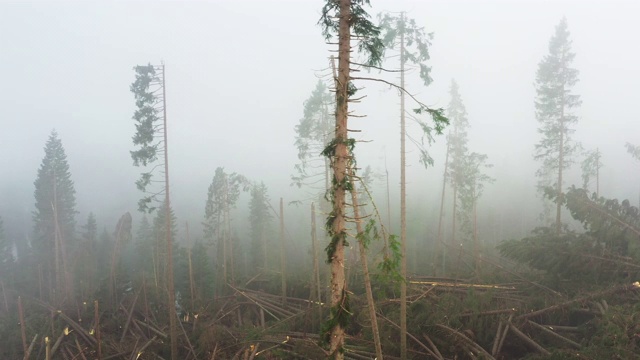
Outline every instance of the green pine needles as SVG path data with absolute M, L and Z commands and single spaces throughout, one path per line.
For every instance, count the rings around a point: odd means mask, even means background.
M 135 97 L 136 107 L 133 117 L 136 123 L 136 132 L 133 138 L 133 144 L 139 148 L 130 152 L 135 167 L 146 167 L 158 160 L 159 153 L 162 149 L 162 142 L 158 140 L 159 133 L 162 129 L 161 102 L 157 95 L 157 89 L 162 87 L 162 82 L 153 65 L 135 66 L 136 79 L 129 88 Z M 136 182 L 136 187 L 146 195 L 138 201 L 139 210 L 143 212 L 151 212 L 156 208 L 150 205 L 160 200 L 156 197 L 162 194 L 163 190 L 158 192 L 148 191 L 153 181 L 153 170 L 161 164 L 141 174 L 140 178 Z

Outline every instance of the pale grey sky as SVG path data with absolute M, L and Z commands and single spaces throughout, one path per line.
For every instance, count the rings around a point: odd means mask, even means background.
M 208 185 L 218 165 L 268 183 L 272 199 L 295 200 L 288 181 L 295 163 L 294 128 L 302 114 L 302 105 L 319 77 L 327 74 L 329 50 L 316 23 L 323 0 L 276 1 L 0 1 L 0 213 L 10 211 L 2 203 L 26 202 L 25 209 L 33 204 L 33 184 L 48 134 L 55 127 L 64 143 L 77 192 L 81 223 L 90 209 L 105 218 L 134 209 L 139 194 L 134 185 L 139 170 L 133 167 L 129 152 L 132 148 L 134 100 L 128 88 L 134 77 L 133 65 L 166 62 L 170 160 L 176 212 L 180 218 L 201 219 Z M 519 184 L 534 197 L 533 175 L 537 166 L 530 157 L 537 138 L 533 86 L 537 64 L 547 52 L 547 43 L 561 17 L 566 15 L 577 55 L 574 65 L 580 72 L 580 82 L 574 89 L 583 99 L 576 138 L 589 147 L 600 146 L 607 171 L 602 180 L 603 196 L 637 197 L 640 168 L 623 149 L 625 141 L 640 143 L 635 107 L 640 78 L 638 45 L 640 1 L 444 1 L 372 0 L 371 15 L 384 11 L 405 11 L 435 36 L 431 50 L 434 84 L 426 89 L 411 81 L 408 87 L 429 105 L 447 107 L 450 80 L 456 78 L 469 114 L 471 150 L 488 154 L 498 181 L 487 191 L 492 201 L 506 202 L 504 184 Z M 398 182 L 398 101 L 394 92 L 378 84 L 359 83 L 369 96 L 357 110 L 368 118 L 351 122 L 364 131 L 359 137 L 373 142 L 359 146 L 360 164 L 382 169 L 381 160 L 386 152 L 394 187 Z M 417 164 L 417 151 L 410 152 L 410 203 L 429 202 L 439 194 L 444 153 L 444 137 L 432 147 L 437 166 L 427 172 Z M 569 183 L 579 183 L 578 174 Z M 414 137 L 418 128 L 410 127 Z

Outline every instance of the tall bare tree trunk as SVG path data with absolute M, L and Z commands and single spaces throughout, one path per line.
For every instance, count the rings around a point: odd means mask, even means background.
M 188 222 L 185 222 L 186 235 L 188 254 L 188 259 L 189 281 L 190 285 L 191 307 L 191 311 L 195 311 L 195 302 L 196 294 L 192 262 L 192 245 L 190 239 L 189 225 Z
M 311 237 L 312 241 L 313 263 L 313 280 L 314 290 L 316 294 L 314 299 L 317 303 L 316 305 L 318 309 L 318 319 L 322 319 L 321 292 L 319 264 L 318 258 L 317 245 L 316 217 L 315 207 L 314 202 L 311 205 Z
M 283 198 L 280 198 L 280 237 L 281 249 L 280 253 L 281 263 L 281 291 L 282 301 L 283 305 L 286 301 L 287 293 L 286 264 L 286 249 L 285 242 L 284 219 L 284 213 Z
M 166 96 L 165 67 L 163 63 L 162 68 L 163 107 L 163 135 L 164 143 L 165 197 L 165 218 L 166 226 L 167 266 L 166 275 L 167 279 L 168 305 L 170 326 L 171 360 L 178 360 L 177 323 L 177 316 L 175 304 L 175 292 L 173 267 L 171 230 L 170 183 L 169 184 L 168 146 L 167 115 L 166 106 Z
M 599 198 L 599 178 L 600 160 L 600 153 L 598 148 L 595 150 L 597 151 L 596 162 L 596 197 Z
M 382 360 L 383 356 L 375 308 L 375 304 L 373 296 L 365 246 L 361 236 L 364 232 L 360 215 L 356 188 L 354 179 L 352 179 L 353 185 L 351 189 L 351 195 L 354 212 L 354 217 L 356 224 L 356 228 L 358 236 L 358 245 L 361 264 L 363 271 L 366 293 L 367 302 L 368 306 L 376 355 L 376 359 Z M 349 169 L 349 175 L 353 177 L 353 169 Z
M 401 134 L 401 192 L 400 196 L 401 206 L 400 210 L 401 222 L 401 275 L 403 280 L 400 286 L 400 322 L 401 332 L 400 336 L 401 354 L 401 360 L 406 360 L 407 356 L 407 310 L 406 297 L 407 289 L 406 285 L 407 273 L 406 244 L 406 168 L 405 143 L 406 132 L 405 125 L 405 95 L 404 91 L 400 91 L 401 102 L 400 106 Z M 405 89 L 405 83 L 404 32 L 404 28 L 400 32 L 400 88 Z M 404 13 L 402 13 L 400 22 L 404 23 Z
M 473 199 L 474 197 L 473 204 L 473 236 L 474 244 L 475 266 L 476 276 L 479 276 L 481 263 L 480 262 L 480 254 L 478 238 L 477 219 L 477 209 L 476 190 L 476 186 L 474 183 L 473 194 Z
M 331 217 L 330 261 L 331 273 L 331 312 L 334 319 L 330 334 L 330 344 L 329 357 L 336 360 L 344 360 L 344 331 L 342 317 L 346 317 L 344 305 L 347 301 L 346 286 L 344 267 L 344 243 L 346 235 L 345 220 L 345 213 L 346 171 L 350 155 L 347 145 L 348 139 L 348 87 L 350 79 L 350 68 L 351 35 L 350 31 L 351 11 L 351 0 L 340 0 L 339 8 L 338 75 L 336 82 L 336 118 L 334 142 L 332 193 L 333 207 Z
M 55 267 L 55 288 L 53 293 L 54 295 L 54 303 L 59 306 L 58 300 L 62 291 L 63 280 L 62 271 L 61 248 L 61 244 L 60 233 L 58 230 L 58 224 L 57 197 L 57 181 L 54 173 L 53 180 L 53 199 L 52 208 L 54 220 L 54 249 L 55 257 L 54 255 Z
M 445 161 L 445 166 L 443 176 L 443 181 L 441 197 L 440 210 L 439 220 L 438 225 L 438 229 L 437 248 L 442 248 L 442 268 L 443 276 L 446 272 L 446 245 L 443 236 L 443 225 L 444 209 L 445 195 L 447 174 L 449 161 L 449 156 L 450 146 L 448 141 L 447 146 Z

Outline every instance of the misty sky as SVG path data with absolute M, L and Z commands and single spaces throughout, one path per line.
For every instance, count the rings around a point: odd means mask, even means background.
M 0 1 L 0 214 L 16 211 L 27 213 L 33 205 L 33 182 L 44 154 L 43 148 L 51 129 L 56 128 L 67 152 L 82 221 L 89 210 L 105 217 L 135 210 L 139 194 L 134 184 L 139 172 L 131 162 L 134 101 L 128 85 L 134 80 L 133 66 L 164 61 L 167 67 L 167 100 L 172 193 L 178 217 L 202 218 L 207 188 L 217 166 L 267 183 L 272 199 L 295 200 L 289 184 L 296 158 L 294 128 L 302 114 L 302 105 L 320 77 L 327 77 L 330 53 L 317 24 L 323 0 L 274 1 L 68 1 Z M 534 173 L 538 166 L 530 157 L 538 137 L 534 111 L 534 80 L 538 63 L 548 51 L 548 42 L 562 16 L 567 16 L 580 80 L 574 91 L 582 97 L 583 106 L 575 112 L 581 117 L 575 137 L 588 148 L 600 147 L 606 168 L 601 180 L 603 196 L 638 198 L 639 167 L 624 150 L 624 142 L 640 143 L 636 105 L 640 78 L 638 45 L 640 1 L 388 1 L 372 0 L 371 15 L 384 11 L 405 11 L 433 35 L 430 64 L 434 82 L 428 89 L 411 80 L 407 88 L 433 107 L 446 107 L 451 79 L 456 78 L 470 119 L 470 150 L 488 154 L 497 182 L 487 191 L 495 201 L 511 201 L 499 196 L 507 186 L 520 186 L 534 198 Z M 359 145 L 359 163 L 381 171 L 385 154 L 394 185 L 398 183 L 398 100 L 395 92 L 378 83 L 358 83 L 368 97 L 356 110 L 368 118 L 352 120 L 350 127 L 364 130 L 357 138 L 373 142 Z M 417 161 L 417 152 L 410 146 L 409 193 L 425 197 L 410 196 L 410 202 L 429 201 L 439 195 L 444 157 L 444 136 L 432 148 L 436 167 L 425 171 Z M 418 127 L 410 126 L 410 136 L 419 137 Z M 566 184 L 581 183 L 577 173 Z M 391 58 L 386 66 L 392 68 L 396 59 Z

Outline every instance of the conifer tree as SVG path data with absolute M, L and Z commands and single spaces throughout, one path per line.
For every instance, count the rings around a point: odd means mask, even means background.
M 0 272 L 3 274 L 8 274 L 12 264 L 13 264 L 14 260 L 13 254 L 12 247 L 10 243 L 7 239 L 4 233 L 3 221 L 0 216 Z
M 97 223 L 95 215 L 91 211 L 87 218 L 86 224 L 82 226 L 83 231 L 82 236 L 84 240 L 90 243 L 95 243 L 97 240 Z
M 269 198 L 267 192 L 267 188 L 263 181 L 259 184 L 254 184 L 251 189 L 251 197 L 249 205 L 250 211 L 249 218 L 251 230 L 251 249 L 252 263 L 255 265 L 262 263 L 263 268 L 267 270 L 268 262 L 268 237 L 271 224 L 273 218 L 270 211 Z
M 351 187 L 347 169 L 349 160 L 352 155 L 351 151 L 355 142 L 348 135 L 348 99 L 355 94 L 357 88 L 353 85 L 350 71 L 351 63 L 352 35 L 357 38 L 357 48 L 359 53 L 364 53 L 369 65 L 381 65 L 384 47 L 379 37 L 380 31 L 371 21 L 363 5 L 369 5 L 369 0 L 325 0 L 320 21 L 326 39 L 330 40 L 333 36 L 338 36 L 338 70 L 335 79 L 335 99 L 336 103 L 334 136 L 323 152 L 330 162 L 332 168 L 331 185 L 329 193 L 332 205 L 326 224 L 330 239 L 326 249 L 328 261 L 331 265 L 331 281 L 330 318 L 325 325 L 323 337 L 329 345 L 329 358 L 340 360 L 344 359 L 344 331 L 347 325 L 350 311 L 344 268 L 344 247 L 346 242 L 345 205 L 345 194 Z
M 167 106 L 166 100 L 165 65 L 157 66 L 149 65 L 133 67 L 137 77 L 130 87 L 136 101 L 136 110 L 133 117 L 136 123 L 136 132 L 133 138 L 133 142 L 137 149 L 130 152 L 135 166 L 146 168 L 136 183 L 137 188 L 145 194 L 138 202 L 140 212 L 152 212 L 155 208 L 155 204 L 161 202 L 160 196 L 164 195 L 162 201 L 166 209 L 164 213 L 167 217 L 164 225 L 168 228 L 164 231 L 165 237 L 167 273 L 166 271 L 167 301 L 170 324 L 170 347 L 172 360 L 178 360 L 178 321 L 174 306 L 175 302 L 175 295 L 172 248 L 170 212 L 171 203 L 170 198 L 170 183 L 168 155 Z M 164 179 L 160 181 L 152 180 L 157 168 L 163 168 Z M 159 189 L 153 185 L 162 184 Z M 161 163 L 155 164 L 161 158 Z
M 536 117 L 539 124 L 538 132 L 542 137 L 535 146 L 534 158 L 541 162 L 541 167 L 537 172 L 539 189 L 549 194 L 553 193 L 556 200 L 556 208 L 555 229 L 557 235 L 561 233 L 561 216 L 563 177 L 564 171 L 572 164 L 574 156 L 580 145 L 573 140 L 572 135 L 575 131 L 574 126 L 578 122 L 578 118 L 573 112 L 581 103 L 579 95 L 574 94 L 572 90 L 574 86 L 578 81 L 578 71 L 571 66 L 576 54 L 572 50 L 572 44 L 566 18 L 563 18 L 556 27 L 555 32 L 549 42 L 549 54 L 545 56 L 538 66 L 535 83 L 536 89 Z
M 419 76 L 426 87 L 433 81 L 430 75 L 430 68 L 425 63 L 429 58 L 429 47 L 432 34 L 426 34 L 423 28 L 418 27 L 414 19 L 407 18 L 403 11 L 399 15 L 395 16 L 387 13 L 379 16 L 383 42 L 386 48 L 397 48 L 399 52 L 400 72 L 400 88 L 405 89 L 405 74 L 407 67 L 416 66 L 420 69 Z M 400 172 L 400 216 L 401 224 L 400 233 L 401 253 L 402 257 L 401 264 L 401 273 L 404 278 L 407 274 L 406 247 L 406 138 L 406 123 L 405 92 L 400 90 Z M 401 358 L 406 359 L 407 344 L 406 339 L 406 283 L 401 283 L 401 313 L 400 317 L 401 333 Z M 427 152 L 422 152 L 424 157 Z
M 456 236 L 457 226 L 456 220 L 460 212 L 458 208 L 460 201 L 460 197 L 458 192 L 466 177 L 466 168 L 465 164 L 469 152 L 468 145 L 468 136 L 469 122 L 467 116 L 467 112 L 459 92 L 459 85 L 452 79 L 450 90 L 451 99 L 447 111 L 447 116 L 451 123 L 452 127 L 449 134 L 448 139 L 449 158 L 447 179 L 453 191 L 453 200 L 451 245 L 456 245 Z
M 67 251 L 73 243 L 75 235 L 75 191 L 65 151 L 55 129 L 50 135 L 45 147 L 45 154 L 35 180 L 35 210 L 33 214 L 34 226 L 33 249 L 38 260 L 42 267 L 44 276 L 51 279 L 44 284 L 55 283 L 55 288 L 49 290 L 59 293 L 64 292 L 71 296 L 71 282 Z
M 241 190 L 247 191 L 250 185 L 249 181 L 242 175 L 235 173 L 227 174 L 221 166 L 215 170 L 215 174 L 209 187 L 207 199 L 205 206 L 205 217 L 204 226 L 205 238 L 210 242 L 217 241 L 218 245 L 222 245 L 222 259 L 223 275 L 222 280 L 225 285 L 230 277 L 232 282 L 234 277 L 233 246 L 231 240 L 231 210 L 235 205 L 240 195 Z
M 332 135 L 332 112 L 333 100 L 326 84 L 320 79 L 310 96 L 304 103 L 304 107 L 303 116 L 295 127 L 296 136 L 295 145 L 298 150 L 298 155 L 299 163 L 295 165 L 295 173 L 292 177 L 293 185 L 301 186 L 323 182 L 322 196 L 329 187 L 329 172 L 330 168 L 328 159 L 319 155 L 329 142 Z
M 408 92 L 402 87 L 384 80 L 350 75 L 352 67 L 380 68 L 385 48 L 381 36 L 380 28 L 373 23 L 364 7 L 370 5 L 369 0 L 325 0 L 320 21 L 326 40 L 330 40 L 336 35 L 338 39 L 338 65 L 337 74 L 334 68 L 335 100 L 336 105 L 334 134 L 333 138 L 325 148 L 322 154 L 329 158 L 332 168 L 331 187 L 328 193 L 333 208 L 327 218 L 326 226 L 330 239 L 326 249 L 328 261 L 331 265 L 331 305 L 330 318 L 325 324 L 323 339 L 329 343 L 329 357 L 333 359 L 344 359 L 344 330 L 349 320 L 349 302 L 346 290 L 344 247 L 346 243 L 345 193 L 353 188 L 349 174 L 349 167 L 355 164 L 353 152 L 355 141 L 348 133 L 349 102 L 358 101 L 353 97 L 359 89 L 352 82 L 356 80 L 368 80 L 387 83 L 403 93 Z M 413 111 L 418 114 L 426 113 L 434 120 L 436 131 L 440 133 L 447 121 L 440 109 L 432 109 L 416 100 L 420 107 Z M 364 62 L 353 61 L 351 53 L 354 48 L 358 50 L 353 54 L 362 54 L 365 58 Z M 418 121 L 425 133 L 430 134 L 431 129 L 426 123 Z

